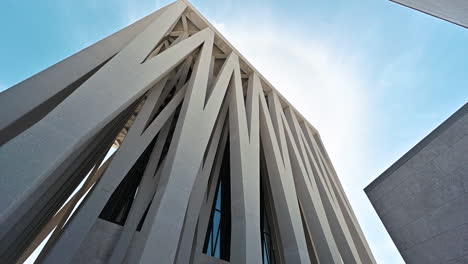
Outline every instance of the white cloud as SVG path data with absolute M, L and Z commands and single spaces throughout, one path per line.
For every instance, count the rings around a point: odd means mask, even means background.
M 302 36 L 288 34 L 288 29 L 265 24 L 259 26 L 253 25 L 226 24 L 214 23 L 215 27 L 227 37 L 232 43 L 275 87 L 293 105 L 319 130 L 328 150 L 336 163 L 346 163 L 349 159 L 349 154 L 343 150 L 354 147 L 362 141 L 360 134 L 365 124 L 366 114 L 366 97 L 357 62 L 337 57 L 333 48 Z M 353 160 L 358 157 L 354 156 Z
M 323 45 L 319 42 L 297 34 L 291 34 L 287 29 L 266 24 L 245 26 L 237 24 L 225 24 L 215 23 L 215 25 L 252 64 L 268 80 L 272 83 L 275 87 L 312 125 L 318 129 L 330 155 L 343 182 L 352 184 L 355 180 L 350 181 L 345 177 L 349 175 L 350 170 L 361 164 L 364 158 L 364 138 L 367 122 L 366 96 L 363 78 L 365 74 L 359 71 L 360 64 L 349 55 L 349 59 L 338 55 L 334 47 Z M 363 186 L 355 186 L 361 191 Z

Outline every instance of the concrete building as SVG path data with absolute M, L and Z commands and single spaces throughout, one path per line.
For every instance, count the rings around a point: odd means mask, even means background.
M 464 0 L 404 0 L 390 0 L 392 1 L 425 13 L 445 20 L 464 27 L 468 29 L 468 1 Z
M 409 264 L 413 263 L 436 264 L 461 264 L 468 263 L 468 104 L 465 105 L 433 131 L 364 189 L 370 200 L 405 261 Z
M 38 263 L 335 263 L 376 263 L 317 132 L 229 42 L 187 1 L 179 0 L 16 85 L 0 94 L 0 214 L 0 258 L 3 263 L 22 262 L 50 234 L 38 258 Z

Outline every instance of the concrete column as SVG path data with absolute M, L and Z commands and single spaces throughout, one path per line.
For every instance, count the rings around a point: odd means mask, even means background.
M 313 145 L 311 132 L 309 128 L 303 124 L 302 129 L 304 133 L 304 138 L 307 143 L 306 147 L 310 161 L 313 165 L 314 174 L 317 181 L 317 184 L 331 228 L 342 258 L 345 263 L 361 263 L 357 250 L 353 242 L 352 238 L 341 211 L 337 203 L 337 200 L 327 176 L 323 165 L 318 158 L 317 149 L 314 143 Z
M 289 122 L 284 121 L 290 152 L 293 156 L 292 161 L 292 165 L 296 187 L 298 191 L 298 197 L 303 207 L 304 217 L 311 231 L 312 235 L 311 239 L 314 243 L 320 263 L 339 263 L 341 260 L 339 252 L 331 231 L 322 202 L 312 171 L 309 161 L 306 157 L 306 152 L 302 138 L 302 133 L 295 115 L 291 108 L 285 109 L 286 115 L 282 115 L 283 119 L 287 119 Z
M 185 216 L 183 232 L 180 240 L 176 263 L 182 264 L 190 263 L 194 249 L 196 247 L 195 243 L 197 234 L 196 233 L 197 225 L 200 225 L 200 214 L 207 195 L 209 177 L 213 175 L 214 168 L 220 156 L 219 164 L 221 162 L 226 145 L 228 132 L 225 120 L 227 115 L 228 109 L 226 102 L 223 106 L 214 131 L 210 145 L 208 146 L 206 158 L 199 170 L 194 187 L 190 195 L 187 211 Z M 205 233 L 200 233 L 199 236 L 205 237 Z M 206 220 L 209 221 L 209 216 Z
M 280 107 L 279 102 L 275 94 L 271 93 L 269 96 L 270 110 L 269 110 L 263 95 L 259 96 L 260 100 L 260 121 L 261 141 L 264 149 L 265 157 L 269 175 L 268 179 L 273 195 L 273 201 L 281 239 L 284 258 L 285 262 L 290 263 L 310 263 L 307 246 L 305 240 L 299 208 L 296 190 L 294 184 L 286 142 L 282 129 L 282 125 L 279 121 L 279 116 L 276 114 Z M 270 111 L 272 116 L 270 118 Z
M 230 85 L 229 126 L 230 130 L 231 186 L 231 215 L 232 219 L 231 240 L 231 263 L 262 263 L 262 257 L 260 218 L 260 159 L 259 124 L 259 103 L 258 96 L 262 93 L 261 88 L 260 81 L 255 73 L 249 77 L 247 96 L 247 112 L 244 102 L 244 98 L 239 65 L 234 69 L 234 75 Z

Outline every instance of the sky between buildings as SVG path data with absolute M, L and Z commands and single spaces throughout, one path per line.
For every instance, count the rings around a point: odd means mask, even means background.
M 319 131 L 378 263 L 397 264 L 403 261 L 363 191 L 369 183 L 468 100 L 468 30 L 385 0 L 255 0 L 193 0 L 192 2 L 224 35 Z M 0 5 L 0 91 L 5 89 L 50 66 L 165 5 L 171 1 L 137 0 L 53 0 L 31 1 L 1 0 Z

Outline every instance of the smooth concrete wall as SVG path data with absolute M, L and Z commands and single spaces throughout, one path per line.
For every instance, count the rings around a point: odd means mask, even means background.
M 468 28 L 468 1 L 464 0 L 404 0 L 390 0 L 392 1 L 428 14 L 462 26 Z
M 118 238 L 122 231 L 122 226 L 107 221 L 102 219 L 97 219 L 92 229 L 88 234 L 85 240 L 81 245 L 79 250 L 79 254 L 75 255 L 72 262 L 74 264 L 84 263 L 103 264 L 109 263 L 109 259 L 111 255 Z
M 365 190 L 374 207 L 403 257 L 407 263 L 442 263 L 447 264 L 468 263 L 468 132 L 468 104 L 465 105 L 406 154 L 373 182 Z

